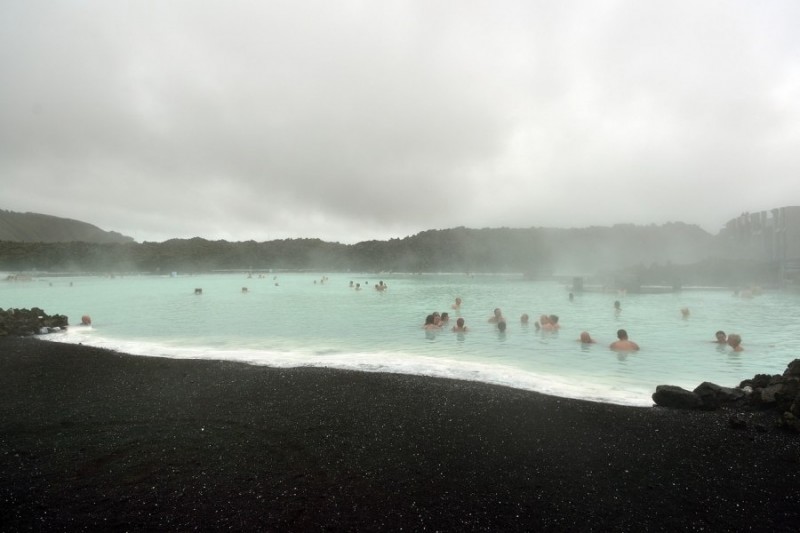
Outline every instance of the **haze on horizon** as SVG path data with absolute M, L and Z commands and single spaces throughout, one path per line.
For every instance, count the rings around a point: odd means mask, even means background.
M 565 1 L 561 2 L 475 1 L 458 3 L 407 1 L 148 1 L 136 2 L 9 0 L 0 4 L 0 185 L 0 209 L 37 212 L 81 220 L 144 241 L 194 237 L 242 241 L 310 237 L 346 243 L 406 236 L 425 230 L 458 227 L 577 227 L 683 221 L 713 233 L 742 212 L 800 204 L 800 32 L 800 4 L 792 1 Z

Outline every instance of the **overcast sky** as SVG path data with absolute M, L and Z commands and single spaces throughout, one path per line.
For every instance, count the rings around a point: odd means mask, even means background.
M 423 230 L 457 227 L 579 227 L 625 223 L 645 224 L 684 221 L 716 233 L 724 223 L 742 213 L 800 203 L 800 1 L 783 1 L 462 1 L 2 0 L 0 14 L 0 209 L 37 212 L 82 220 L 141 240 L 160 241 L 175 237 L 260 241 L 293 237 L 313 237 L 346 243 L 408 236 Z

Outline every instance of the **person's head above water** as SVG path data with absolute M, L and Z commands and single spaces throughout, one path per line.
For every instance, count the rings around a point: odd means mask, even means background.
M 591 335 L 586 331 L 582 331 L 580 335 L 580 341 L 585 344 L 593 343 L 595 342 L 591 337 Z
M 740 351 L 744 348 L 741 347 L 741 336 L 737 334 L 731 334 L 727 335 L 727 344 L 736 351 Z
M 723 344 L 727 343 L 727 337 L 725 332 L 721 330 L 720 330 L 715 333 L 716 342 L 722 344 Z
M 494 311 L 493 316 L 489 318 L 489 322 L 492 323 L 497 323 L 503 320 L 504 320 L 501 309 L 499 308 L 495 308 Z
M 639 350 L 638 344 L 628 339 L 628 332 L 624 329 L 618 329 L 617 334 L 618 340 L 613 342 L 609 347 L 613 350 L 620 351 L 635 351 Z

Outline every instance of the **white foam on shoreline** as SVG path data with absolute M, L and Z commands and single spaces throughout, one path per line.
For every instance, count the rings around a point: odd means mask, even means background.
M 394 352 L 349 353 L 345 352 L 309 353 L 294 351 L 286 352 L 256 349 L 220 349 L 204 346 L 170 346 L 158 343 L 103 338 L 90 328 L 80 329 L 73 328 L 65 332 L 42 335 L 42 340 L 87 345 L 139 356 L 233 361 L 279 368 L 318 367 L 366 372 L 383 372 L 473 381 L 531 391 L 560 397 L 621 405 L 647 407 L 652 406 L 651 391 L 643 390 L 615 390 L 587 381 L 578 383 L 553 375 L 543 375 L 506 365 L 463 361 Z

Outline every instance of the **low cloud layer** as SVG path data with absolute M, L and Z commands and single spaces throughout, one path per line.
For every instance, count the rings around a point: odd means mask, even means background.
M 562 227 L 679 221 L 699 224 L 712 233 L 741 212 L 800 204 L 800 62 L 800 5 L 795 2 L 586 2 L 252 2 L 248 1 L 56 2 L 11 0 L 0 4 L 0 156 L 1 208 L 77 218 L 145 241 L 197 236 L 235 240 L 313 237 L 342 242 L 403 237 L 425 229 L 455 227 Z

